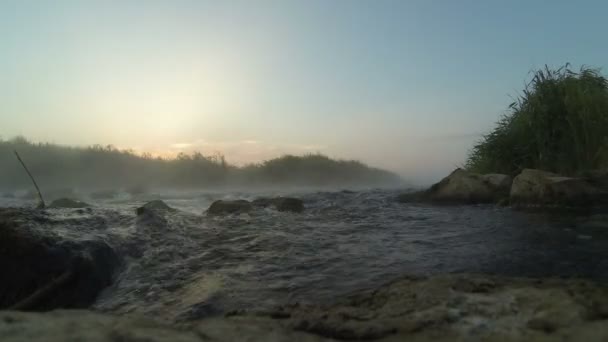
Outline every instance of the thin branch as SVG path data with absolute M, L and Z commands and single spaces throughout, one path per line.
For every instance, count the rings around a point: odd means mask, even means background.
M 39 303 L 48 298 L 58 289 L 62 287 L 70 281 L 74 275 L 74 272 L 70 269 L 61 274 L 60 276 L 52 280 L 47 284 L 37 290 L 26 298 L 16 303 L 9 308 L 9 310 L 28 310 L 36 307 Z
M 34 178 L 21 158 L 16 150 L 14 150 L 14 152 L 17 158 L 29 176 L 33 183 L 37 191 L 39 199 L 39 203 L 38 208 L 42 209 L 46 207 L 46 205 L 44 201 L 40 190 Z

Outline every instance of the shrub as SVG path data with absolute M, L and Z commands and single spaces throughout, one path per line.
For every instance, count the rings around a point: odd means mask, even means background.
M 579 72 L 573 72 L 568 64 L 560 68 L 553 70 L 548 67 L 534 72 L 532 79 L 525 88 L 522 95 L 509 106 L 509 111 L 498 122 L 493 131 L 483 137 L 470 151 L 467 162 L 467 168 L 473 171 L 483 173 L 496 172 L 514 174 L 525 168 L 536 168 L 567 175 L 577 174 L 584 171 L 608 166 L 608 82 L 598 69 L 582 67 Z

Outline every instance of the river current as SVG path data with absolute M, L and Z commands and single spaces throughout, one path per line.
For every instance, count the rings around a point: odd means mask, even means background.
M 179 211 L 156 217 L 137 217 L 134 210 L 151 198 L 119 198 L 101 201 L 89 201 L 95 206 L 92 210 L 56 209 L 48 212 L 58 224 L 52 228 L 75 239 L 105 239 L 125 261 L 113 285 L 101 294 L 94 309 L 118 313 L 134 312 L 172 320 L 190 319 L 225 313 L 234 310 L 269 310 L 283 304 L 299 302 L 314 303 L 331 301 L 349 292 L 377 286 L 405 275 L 422 275 L 451 272 L 466 272 L 537 277 L 582 277 L 608 281 L 608 217 L 600 213 L 584 215 L 529 213 L 491 205 L 467 206 L 439 206 L 397 203 L 395 199 L 398 191 L 370 190 L 369 191 L 295 192 L 284 194 L 304 199 L 306 210 L 302 213 L 284 213 L 271 209 L 257 209 L 251 213 L 221 217 L 208 217 L 203 213 L 213 201 L 219 199 L 253 199 L 270 193 L 232 192 L 167 193 L 157 196 Z M 16 200 L 0 199 L 0 206 L 24 205 Z

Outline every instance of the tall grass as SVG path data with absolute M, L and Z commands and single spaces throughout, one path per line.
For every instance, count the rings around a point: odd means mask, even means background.
M 556 69 L 546 68 L 535 71 L 531 80 L 517 99 L 510 105 L 507 113 L 498 122 L 493 131 L 483 137 L 470 151 L 466 166 L 473 171 L 483 173 L 496 172 L 514 174 L 525 168 L 536 168 L 568 175 L 574 175 L 589 170 L 608 167 L 608 82 L 598 69 L 583 67 L 575 73 L 568 64 Z
M 180 154 L 174 158 L 157 158 L 147 154 L 141 155 L 129 150 L 120 150 L 110 146 L 73 147 L 44 143 L 33 143 L 21 137 L 0 141 L 0 189 L 21 189 L 30 187 L 29 180 L 13 154 L 13 150 L 18 150 L 43 189 L 80 188 L 99 189 L 141 187 L 176 187 L 180 188 L 232 186 L 249 187 L 293 185 L 308 186 L 381 185 L 399 182 L 399 177 L 387 171 L 369 167 L 357 161 L 336 160 L 317 154 L 298 156 L 285 156 L 256 164 L 239 167 L 228 163 L 222 155 L 206 156 L 199 152 L 188 154 Z

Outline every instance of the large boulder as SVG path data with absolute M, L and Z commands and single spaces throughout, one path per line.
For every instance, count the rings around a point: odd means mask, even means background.
M 287 197 L 278 197 L 274 198 L 258 198 L 251 203 L 255 206 L 266 207 L 273 207 L 277 210 L 283 212 L 290 212 L 301 213 L 304 209 L 304 204 L 302 200 L 297 198 Z
M 90 306 L 101 291 L 112 283 L 113 277 L 121 262 L 114 250 L 101 238 L 83 238 L 61 234 L 47 228 L 54 222 L 43 212 L 26 209 L 0 209 L 0 303 L 0 309 L 31 310 L 48 310 L 58 308 L 84 308 Z
M 213 202 L 207 211 L 207 215 L 226 215 L 233 214 L 248 213 L 253 209 L 252 205 L 249 201 L 243 200 L 219 200 L 214 202 Z
M 83 202 L 79 200 L 75 200 L 67 198 L 62 198 L 55 200 L 47 207 L 52 208 L 86 208 L 91 207 L 91 205 L 87 203 Z
M 552 173 L 540 170 L 532 169 L 524 169 L 514 180 L 511 188 L 510 197 L 510 203 L 517 205 L 548 205 L 585 206 L 605 203 L 608 198 L 608 193 L 595 186 L 587 179 L 583 178 L 565 177 Z
M 509 196 L 509 191 L 512 180 L 510 176 L 499 174 L 491 174 L 483 175 L 469 172 L 460 168 L 455 170 L 449 175 L 425 191 L 400 195 L 398 200 L 402 202 L 415 201 L 425 201 L 437 203 L 475 204 L 476 203 L 493 203 Z

